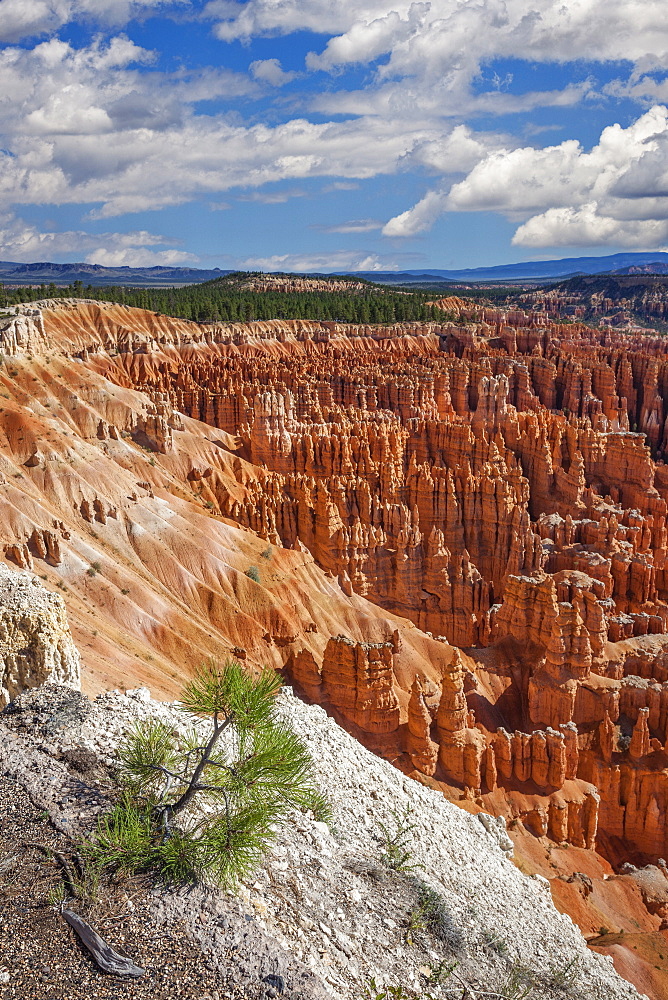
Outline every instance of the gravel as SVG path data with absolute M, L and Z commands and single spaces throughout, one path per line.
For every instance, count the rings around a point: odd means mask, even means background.
M 15 779 L 0 776 L 0 996 L 5 1000 L 87 1000 L 91 998 L 191 998 L 216 1000 L 250 997 L 231 975 L 223 978 L 210 966 L 200 948 L 178 921 L 157 925 L 151 916 L 153 903 L 150 888 L 137 881 L 101 883 L 95 901 L 77 904 L 77 909 L 117 951 L 124 951 L 147 972 L 141 980 L 122 980 L 99 971 L 53 903 L 61 893 L 63 884 L 59 866 L 36 847 L 28 846 L 37 843 L 68 855 L 73 850 L 70 840 L 55 831 L 43 811 L 38 810 Z M 264 997 L 267 989 L 257 989 L 255 996 Z

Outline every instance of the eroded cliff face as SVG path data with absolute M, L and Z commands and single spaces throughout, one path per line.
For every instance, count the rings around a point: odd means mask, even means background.
M 184 678 L 203 660 L 234 655 L 254 667 L 266 664 L 281 668 L 292 649 L 306 649 L 319 663 L 331 636 L 344 635 L 353 642 L 386 643 L 398 629 L 405 637 L 399 658 L 407 675 L 412 663 L 426 665 L 450 651 L 418 629 L 353 592 L 345 593 L 336 578 L 323 572 L 305 546 L 272 545 L 240 523 L 221 516 L 209 485 L 242 491 L 241 480 L 255 476 L 255 469 L 240 457 L 236 438 L 175 410 L 168 393 L 147 394 L 112 383 L 98 371 L 117 357 L 152 359 L 147 338 L 180 345 L 210 336 L 205 329 L 145 312 L 104 305 L 65 303 L 62 309 L 30 315 L 49 350 L 26 346 L 13 357 L 0 332 L 0 529 L 0 550 L 11 568 L 32 573 L 65 602 L 74 638 L 82 654 L 82 686 L 89 693 L 145 681 L 163 696 L 177 695 Z M 132 343 L 137 353 L 109 355 Z
M 72 639 L 62 597 L 45 589 L 35 577 L 29 574 L 15 571 L 0 562 L 0 710 L 22 690 L 48 683 L 62 684 L 78 689 L 80 685 L 80 655 Z
M 332 631 L 317 647 L 297 635 L 280 637 L 283 663 L 311 698 L 332 705 L 352 725 L 405 751 L 412 765 L 482 803 L 500 787 L 533 832 L 591 848 L 601 836 L 609 852 L 617 839 L 652 857 L 666 854 L 668 695 L 664 693 L 668 586 L 666 578 L 668 477 L 660 460 L 668 415 L 668 358 L 650 341 L 579 326 L 555 327 L 531 313 L 505 315 L 448 299 L 440 305 L 458 321 L 386 329 L 294 322 L 202 327 L 177 323 L 171 334 L 92 303 L 79 308 L 74 348 L 87 341 L 85 364 L 151 401 L 131 432 L 169 460 L 185 414 L 224 433 L 228 461 L 195 463 L 186 475 L 192 490 L 211 509 L 279 549 L 306 550 L 348 597 L 361 596 L 443 640 L 443 652 L 411 666 L 389 627 L 382 636 Z M 45 326 L 62 343 L 73 322 L 71 309 L 46 311 Z M 153 338 L 132 351 L 123 350 L 123 331 L 133 325 Z M 444 723 L 449 701 L 469 703 L 461 719 Z M 467 650 L 466 666 L 453 672 L 449 645 Z M 121 354 L 87 353 L 101 336 Z
M 570 325 L 558 328 L 529 313 L 500 314 L 448 299 L 442 324 L 360 327 L 300 321 L 202 326 L 99 303 L 66 303 L 40 313 L 51 355 L 17 353 L 0 371 L 0 474 L 0 530 L 6 558 L 62 589 L 82 655 L 87 689 L 145 681 L 168 694 L 201 658 L 230 654 L 283 669 L 305 696 L 324 705 L 368 746 L 470 810 L 505 816 L 519 842 L 570 845 L 577 871 L 595 855 L 607 876 L 620 861 L 655 862 L 668 854 L 668 691 L 667 474 L 661 457 L 668 444 L 668 352 L 664 341 Z

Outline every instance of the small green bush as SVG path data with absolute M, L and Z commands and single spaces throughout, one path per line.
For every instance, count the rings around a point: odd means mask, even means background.
M 98 866 L 124 872 L 155 871 L 176 885 L 196 880 L 229 886 L 251 871 L 262 858 L 274 836 L 277 823 L 294 807 L 325 814 L 328 804 L 313 783 L 311 758 L 302 740 L 279 720 L 274 701 L 282 680 L 270 669 L 254 679 L 233 659 L 219 667 L 214 663 L 202 667 L 183 691 L 181 705 L 185 711 L 211 717 L 212 727 L 205 732 L 197 725 L 183 732 L 154 719 L 139 723 L 117 752 L 123 793 L 114 809 L 100 821 L 95 837 L 82 848 L 89 860 Z
M 508 945 L 506 940 L 492 930 L 484 930 L 482 936 L 484 943 L 492 950 L 502 957 L 508 954 Z
M 371 978 L 366 985 L 362 1000 L 437 1000 L 432 994 L 422 992 L 418 993 L 402 985 L 389 985 L 381 986 L 377 984 L 374 978 Z
M 413 880 L 417 891 L 417 905 L 416 910 L 419 914 L 425 928 L 436 937 L 448 942 L 451 934 L 450 918 L 444 900 L 438 892 L 418 878 Z
M 380 860 L 388 868 L 396 872 L 409 873 L 422 866 L 412 860 L 412 853 L 408 846 L 411 839 L 412 832 L 416 827 L 415 823 L 410 822 L 411 809 L 409 805 L 401 814 L 393 810 L 392 815 L 393 822 L 391 827 L 379 822 L 381 833 L 381 849 Z
M 534 988 L 537 984 L 536 977 L 532 969 L 515 960 L 510 967 L 506 980 L 500 987 L 499 994 L 506 1000 L 525 1000 L 533 994 Z
M 547 985 L 555 987 L 562 990 L 568 990 L 575 985 L 581 971 L 582 961 L 579 956 L 576 956 L 562 966 L 552 965 L 546 978 Z
M 254 565 L 252 565 L 245 571 L 245 575 L 256 583 L 260 583 L 260 573 L 258 567 Z

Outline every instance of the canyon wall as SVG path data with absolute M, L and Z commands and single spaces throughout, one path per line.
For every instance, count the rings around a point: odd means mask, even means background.
M 665 701 L 668 588 L 666 573 L 668 474 L 661 458 L 668 441 L 668 346 L 658 338 L 550 324 L 542 314 L 500 312 L 448 299 L 441 303 L 448 322 L 388 329 L 311 323 L 249 325 L 246 343 L 236 327 L 203 331 L 207 344 L 191 350 L 176 342 L 95 362 L 109 379 L 139 389 L 157 407 L 170 408 L 225 432 L 235 443 L 234 481 L 203 468 L 195 489 L 219 515 L 256 533 L 272 547 L 304 547 L 347 594 L 362 596 L 466 654 L 467 669 L 449 674 L 431 664 L 421 671 L 398 668 L 387 636 L 379 646 L 335 634 L 318 654 L 294 647 L 286 656 L 286 668 L 311 698 L 326 703 L 367 734 L 395 734 L 413 767 L 483 803 L 501 788 L 534 833 L 591 847 L 599 838 L 611 855 L 618 839 L 653 858 L 668 852 L 664 819 L 668 810 Z M 463 696 L 469 705 L 461 719 L 442 721 Z
M 173 694 L 201 660 L 234 656 L 253 669 L 269 664 L 282 671 L 304 698 L 320 703 L 368 747 L 471 811 L 503 816 L 525 843 L 571 845 L 576 873 L 597 861 L 647 863 L 668 856 L 668 629 L 667 547 L 668 343 L 650 334 L 553 325 L 542 315 L 472 306 L 450 297 L 442 302 L 444 322 L 380 327 L 297 321 L 203 325 L 96 302 L 43 303 L 25 325 L 7 323 L 5 360 L 0 365 L 0 546 L 13 573 L 30 571 L 63 598 L 82 657 L 82 685 L 86 691 L 146 682 L 163 696 Z

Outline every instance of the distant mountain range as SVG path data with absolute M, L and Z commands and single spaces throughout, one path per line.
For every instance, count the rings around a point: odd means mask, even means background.
M 136 267 L 109 267 L 85 263 L 70 263 L 62 264 L 47 262 L 28 263 L 0 262 L 0 282 L 7 285 L 36 285 L 53 283 L 57 285 L 67 285 L 77 281 L 96 286 L 121 285 L 137 287 L 159 287 L 188 285 L 207 281 L 227 275 L 231 271 L 218 269 L 207 270 L 184 267 L 170 267 L 156 266 L 148 268 Z
M 432 269 L 381 272 L 377 271 L 347 272 L 356 277 L 382 284 L 423 284 L 531 281 L 543 282 L 575 276 L 608 273 L 622 274 L 645 273 L 668 274 L 668 252 L 637 252 L 595 257 L 577 257 L 558 260 L 532 261 L 489 267 L 454 270 Z M 138 287 L 156 287 L 177 286 L 199 283 L 222 277 L 233 272 L 216 268 L 211 270 L 183 267 L 106 267 L 94 264 L 38 262 L 34 263 L 0 262 L 0 282 L 9 285 L 36 285 L 54 283 L 62 286 L 78 281 L 94 286 L 123 285 Z
M 620 253 L 606 256 L 566 258 L 558 260 L 532 261 L 497 266 L 455 270 L 429 269 L 394 272 L 356 272 L 356 276 L 380 283 L 395 284 L 422 284 L 436 281 L 462 283 L 474 282 L 531 280 L 542 281 L 565 278 L 582 274 L 619 273 L 668 273 L 668 252 L 638 252 L 634 253 Z

